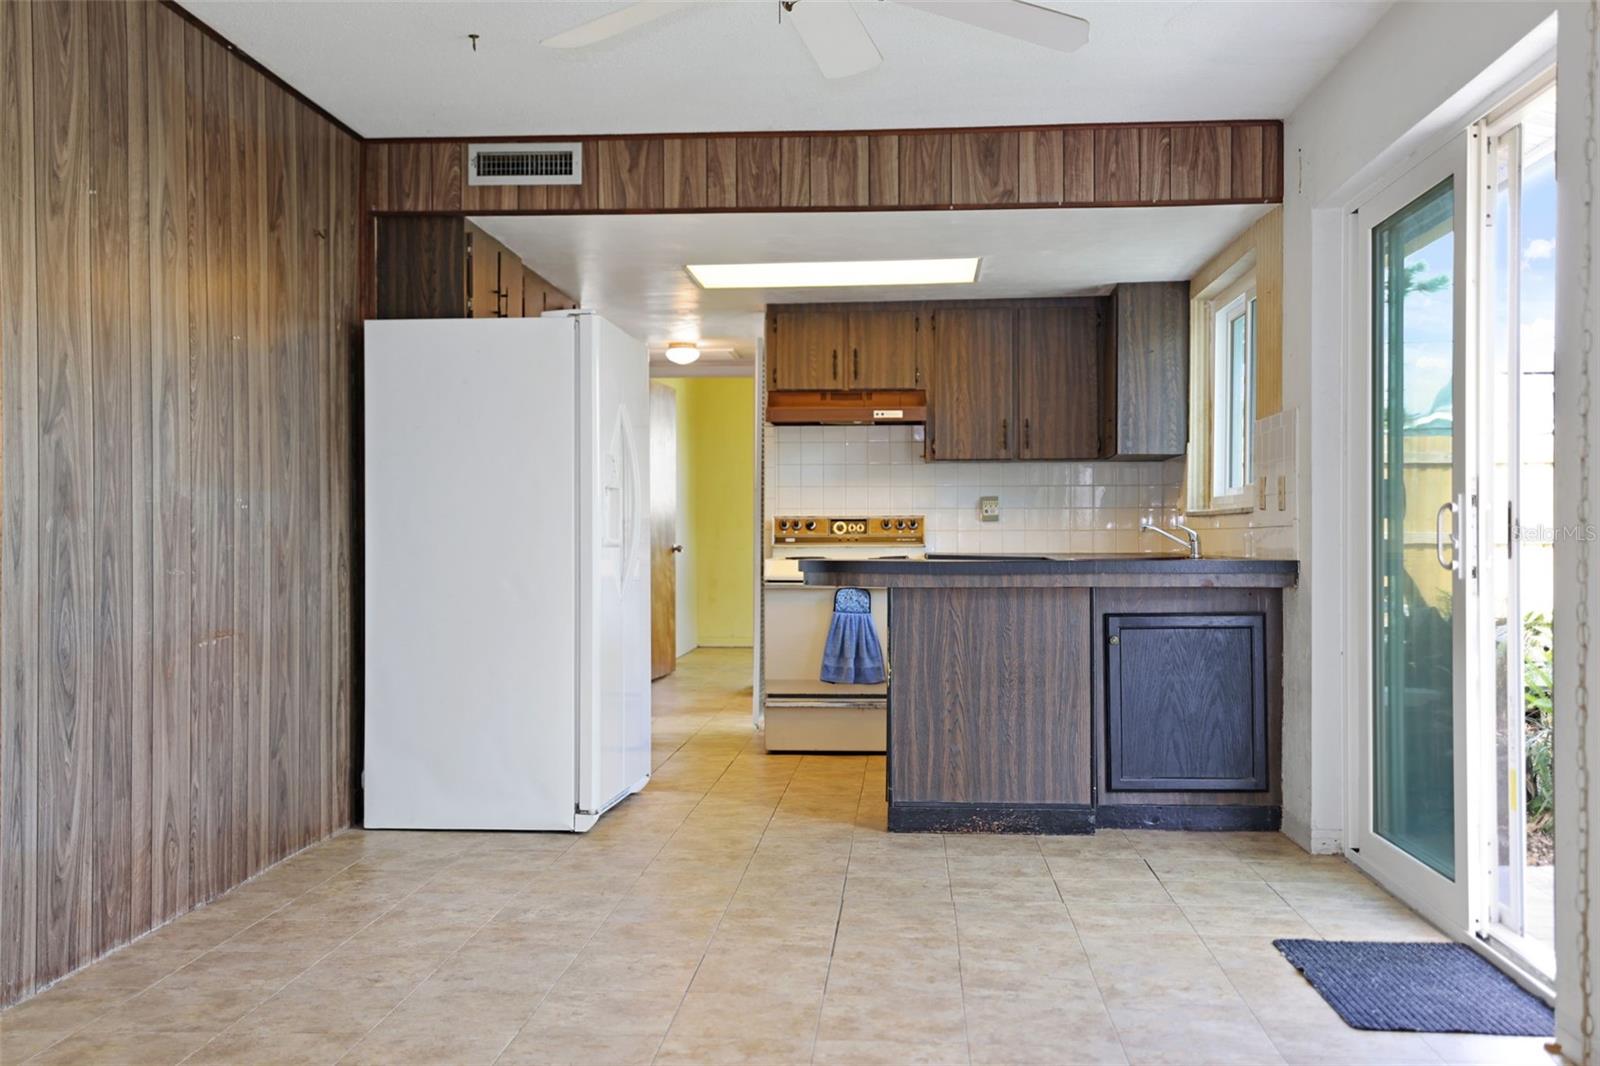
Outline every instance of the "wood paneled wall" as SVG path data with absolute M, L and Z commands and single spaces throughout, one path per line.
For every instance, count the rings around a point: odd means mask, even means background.
M 969 208 L 1282 202 L 1282 124 L 1274 121 L 1132 126 L 1064 126 L 962 130 L 605 137 L 583 139 L 583 184 L 574 186 L 469 186 L 466 141 L 367 141 L 365 206 L 376 212 L 557 213 Z M 529 140 L 568 141 L 574 138 L 542 137 Z
M 156 3 L 3 2 L 0 12 L 0 512 L 0 1003 L 9 1002 L 220 892 L 349 822 L 351 802 L 351 374 L 356 333 L 360 144 L 181 15 Z

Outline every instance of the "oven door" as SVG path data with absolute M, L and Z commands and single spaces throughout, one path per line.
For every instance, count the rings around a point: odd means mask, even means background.
M 763 645 L 765 661 L 765 695 L 769 697 L 882 698 L 887 696 L 887 684 L 866 685 L 832 684 L 820 681 L 824 646 L 832 619 L 835 588 L 790 582 L 769 582 L 765 584 Z M 884 650 L 886 666 L 890 663 L 887 624 L 887 590 L 880 588 L 867 589 L 871 596 L 874 627 Z

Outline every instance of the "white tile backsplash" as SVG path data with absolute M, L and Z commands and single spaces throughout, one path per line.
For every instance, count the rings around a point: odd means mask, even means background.
M 1220 515 L 1193 515 L 1186 520 L 1202 533 L 1202 547 L 1206 554 L 1270 558 L 1294 558 L 1297 552 L 1298 526 L 1298 458 L 1303 452 L 1297 408 L 1292 408 L 1258 420 L 1255 427 L 1255 473 L 1258 480 L 1265 476 L 1267 487 L 1265 503 L 1248 512 Z M 1279 506 L 1278 482 L 1281 475 L 1284 479 L 1283 508 Z
M 1183 462 L 924 462 L 921 426 L 772 427 L 766 429 L 766 519 L 778 514 L 901 513 L 926 515 L 926 544 L 932 552 L 1166 552 L 1170 543 L 1138 530 L 1145 516 L 1166 524 L 1177 513 L 1182 490 Z M 985 495 L 999 495 L 1002 513 L 998 522 L 979 521 L 978 498 Z

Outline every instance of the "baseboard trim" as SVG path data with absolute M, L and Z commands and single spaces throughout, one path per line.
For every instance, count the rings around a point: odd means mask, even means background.
M 1088 805 L 1048 804 L 1042 805 L 920 802 L 890 802 L 888 814 L 888 828 L 892 832 L 1017 833 L 1059 835 L 1086 835 L 1095 832 L 1095 809 Z
M 1282 823 L 1282 811 L 1280 806 L 1147 804 L 1100 805 L 1095 812 L 1096 825 L 1101 828 L 1180 830 L 1195 831 L 1279 831 Z

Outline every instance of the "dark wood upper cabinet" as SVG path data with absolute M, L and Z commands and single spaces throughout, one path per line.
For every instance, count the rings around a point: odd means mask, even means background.
M 1077 305 L 1025 307 L 1017 312 L 1016 377 L 1016 403 L 1019 434 L 1017 456 L 1022 459 L 1053 460 L 1094 459 L 1101 454 L 1100 382 L 1104 355 L 1102 311 L 1098 300 Z
M 1269 789 L 1267 668 L 1264 615 L 1252 614 L 1115 614 L 1106 616 L 1107 788 L 1114 790 L 1163 791 L 1261 791 Z
M 776 389 L 834 389 L 849 388 L 847 314 L 838 311 L 790 310 L 780 308 L 769 311 L 767 323 L 767 356 L 769 387 Z
M 378 318 L 522 317 L 539 315 L 548 310 L 576 307 L 575 302 L 522 262 L 516 254 L 476 225 L 448 215 L 385 216 L 377 219 L 375 301 Z
M 1111 363 L 1106 391 L 1108 432 L 1106 455 L 1122 458 L 1167 458 L 1185 453 L 1188 433 L 1189 300 L 1187 282 L 1120 284 L 1112 297 Z
M 1105 458 L 1157 458 L 1183 454 L 1187 438 L 1188 291 L 1186 282 L 1122 285 L 1111 297 L 891 303 L 776 305 L 768 310 L 766 360 L 769 388 L 777 391 L 926 390 L 926 459 L 935 461 L 1016 460 L 1077 461 Z
M 853 389 L 915 389 L 923 387 L 923 366 L 924 313 L 919 310 L 891 308 L 848 311 L 848 333 L 849 355 L 844 375 L 846 387 Z
M 376 313 L 378 318 L 434 318 L 465 317 L 467 304 L 466 233 L 459 219 L 447 216 L 396 216 L 379 218 L 376 229 Z
M 927 433 L 927 458 L 942 460 L 990 460 L 1015 458 L 1017 443 L 1014 397 L 1017 312 L 1012 307 L 940 309 L 932 313 L 932 357 L 929 377 L 929 411 Z

